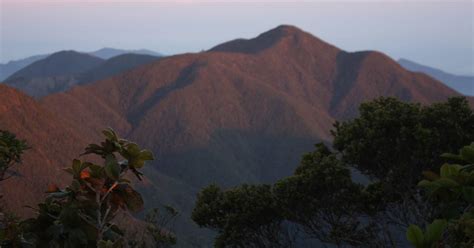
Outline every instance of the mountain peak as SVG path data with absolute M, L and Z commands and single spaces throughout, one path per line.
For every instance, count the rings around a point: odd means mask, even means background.
M 76 51 L 70 50 L 63 51 L 57 52 L 41 60 L 35 62 L 16 72 L 4 81 L 8 82 L 15 79 L 22 78 L 42 77 L 66 75 L 78 73 L 89 70 L 94 67 L 103 62 L 103 60 L 99 58 L 85 53 L 81 53 Z
M 227 52 L 242 53 L 255 54 L 261 52 L 278 44 L 284 43 L 287 44 L 292 44 L 294 48 L 311 45 L 309 46 L 315 45 L 323 48 L 334 49 L 335 47 L 300 29 L 291 25 L 280 25 L 251 39 L 236 39 L 213 47 L 210 51 Z
M 108 47 L 104 47 L 96 51 L 90 52 L 91 55 L 104 59 L 110 59 L 110 58 L 125 54 L 135 54 L 148 55 L 160 57 L 164 55 L 157 52 L 150 50 L 147 49 L 129 50 L 120 49 Z
M 296 26 L 283 24 L 284 25 L 280 25 L 262 34 L 270 34 L 282 36 L 293 35 L 300 35 L 307 34 L 306 32 L 302 30 L 297 27 Z
M 98 60 L 102 61 L 102 59 L 95 56 L 91 55 L 87 53 L 84 53 L 73 50 L 63 50 L 54 53 L 50 55 L 44 59 L 45 61 L 49 60 L 50 61 L 54 61 L 62 59 L 67 59 L 80 58 L 85 59 Z
M 85 54 L 72 50 L 61 50 L 63 51 L 59 51 L 54 53 L 50 55 L 50 57 L 67 56 L 74 56 L 85 55 Z

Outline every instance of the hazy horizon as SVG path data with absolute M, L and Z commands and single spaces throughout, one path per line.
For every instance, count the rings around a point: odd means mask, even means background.
M 105 47 L 111 47 L 121 49 L 148 49 L 168 55 L 206 50 L 220 43 L 237 38 L 250 38 L 282 24 L 294 25 L 313 34 L 321 39 L 347 51 L 376 50 L 383 52 L 395 59 L 404 58 L 453 73 L 474 75 L 474 60 L 473 3 L 469 1 L 451 1 L 447 2 L 431 1 L 365 1 L 327 2 L 323 1 L 294 3 L 262 1 L 255 3 L 243 1 L 230 3 L 186 1 L 168 1 L 164 2 L 148 1 L 139 2 L 117 1 L 24 1 L 2 0 L 1 5 L 1 17 L 0 62 L 4 63 L 33 55 L 46 54 L 61 50 L 93 51 Z

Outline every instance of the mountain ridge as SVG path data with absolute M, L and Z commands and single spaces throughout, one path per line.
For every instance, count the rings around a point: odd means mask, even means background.
M 54 53 L 49 54 L 35 55 L 20 59 L 12 60 L 5 63 L 0 63 L 0 82 L 2 82 L 16 72 L 22 69 L 39 60 L 41 60 L 49 56 Z M 163 56 L 162 54 L 151 50 L 145 49 L 128 50 L 106 47 L 90 52 L 79 52 L 82 53 L 86 53 L 104 59 L 109 59 L 116 56 L 133 53 L 131 54 L 147 55 L 159 57 Z
M 30 77 L 41 76 L 39 77 L 58 76 L 61 72 L 65 75 L 80 73 L 86 71 L 103 62 L 103 60 L 97 57 L 84 53 L 77 52 L 72 50 L 65 50 L 53 54 L 42 60 L 37 61 L 15 73 L 5 80 L 6 82 L 10 81 L 19 77 Z
M 157 57 L 161 57 L 164 55 L 162 54 L 151 50 L 145 49 L 140 49 L 132 50 L 120 49 L 108 47 L 104 47 L 95 51 L 89 52 L 88 53 L 94 56 L 99 57 L 106 60 L 111 58 L 125 54 L 129 54 L 148 55 Z
M 436 68 L 427 66 L 411 61 L 407 59 L 402 58 L 397 61 L 403 66 L 403 67 L 411 71 L 424 73 L 442 82 L 446 85 L 452 88 L 463 94 L 470 96 L 474 96 L 474 76 L 465 76 L 448 73 Z
M 36 97 L 43 97 L 52 93 L 61 92 L 69 89 L 76 85 L 90 83 L 128 70 L 143 64 L 149 63 L 158 58 L 149 55 L 129 54 L 124 54 L 104 60 L 85 53 L 81 53 L 70 50 L 71 51 L 61 51 L 53 54 L 41 60 L 35 62 L 29 65 L 10 76 L 4 83 L 21 90 L 31 96 Z
M 27 66 L 36 61 L 46 58 L 49 55 L 36 55 L 25 58 L 16 60 L 7 61 L 9 62 L 2 64 L 0 62 L 0 82 L 2 82 L 11 75 L 21 69 Z
M 63 91 L 78 83 L 77 76 L 101 64 L 104 60 L 90 55 L 69 50 L 70 51 L 62 51 L 53 54 L 41 60 L 39 60 L 31 64 L 16 72 L 6 79 L 4 83 L 21 90 L 29 95 L 39 97 L 49 94 L 53 92 Z

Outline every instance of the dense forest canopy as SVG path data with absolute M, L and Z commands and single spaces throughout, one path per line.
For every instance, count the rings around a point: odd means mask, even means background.
M 444 207 L 430 197 L 417 183 L 427 175 L 434 175 L 447 160 L 439 155 L 446 152 L 455 153 L 474 140 L 474 115 L 465 98 L 451 98 L 447 102 L 424 106 L 419 104 L 402 102 L 394 98 L 380 98 L 360 105 L 360 116 L 352 120 L 334 124 L 332 149 L 323 144 L 317 144 L 314 151 L 304 155 L 292 176 L 280 180 L 272 185 L 246 185 L 226 190 L 212 184 L 200 192 L 192 218 L 198 225 L 218 231 L 215 247 L 299 247 L 329 244 L 338 246 L 375 247 L 399 247 L 409 245 L 404 231 L 412 224 L 434 228 L 428 225 L 434 219 L 444 217 Z M 452 240 L 450 232 L 428 241 L 421 246 L 416 243 L 417 247 L 434 247 L 435 241 L 450 247 L 471 247 L 474 228 L 458 233 L 459 237 Z M 472 204 L 467 200 L 455 199 L 444 204 L 459 203 L 458 208 L 462 206 L 472 228 Z M 473 186 L 472 172 L 465 172 L 468 179 L 462 180 L 468 188 Z M 367 184 L 360 181 L 360 173 L 370 180 Z M 474 151 L 470 150 L 466 156 L 472 156 Z

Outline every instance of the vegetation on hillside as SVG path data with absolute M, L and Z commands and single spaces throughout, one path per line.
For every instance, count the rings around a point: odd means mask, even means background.
M 428 199 L 438 207 L 438 213 L 435 220 L 427 226 L 425 230 L 416 225 L 410 225 L 407 231 L 407 238 L 414 247 L 419 248 L 441 247 L 446 246 L 464 248 L 469 248 L 474 247 L 474 147 L 474 143 L 460 149 L 458 154 L 443 154 L 444 157 L 452 161 L 452 163 L 446 163 L 441 166 L 438 174 L 428 170 L 424 174 L 426 179 L 419 182 L 418 186 L 424 189 L 427 193 Z
M 16 135 L 5 130 L 0 130 L 0 183 L 17 174 L 12 169 L 13 166 L 20 163 L 23 152 L 29 148 L 26 141 L 17 139 Z M 5 212 L 2 202 L 0 204 L 0 247 L 8 245 L 15 247 L 13 244 L 18 243 L 18 235 L 20 231 L 18 224 L 19 219 L 13 214 Z M 0 194 L 0 201 L 2 197 Z
M 153 160 L 153 154 L 147 150 L 143 150 L 136 144 L 121 138 L 110 128 L 103 131 L 105 140 L 99 144 L 90 144 L 82 155 L 94 155 L 100 157 L 101 163 L 95 163 L 100 159 L 93 159 L 92 162 L 74 159 L 70 168 L 65 169 L 72 177 L 70 185 L 61 189 L 53 183 L 47 190 L 47 198 L 36 207 L 32 207 L 37 214 L 34 218 L 20 221 L 16 218 L 5 218 L 2 222 L 2 230 L 0 234 L 1 247 L 97 247 L 104 248 L 127 247 L 162 247 L 177 242 L 174 234 L 158 224 L 163 224 L 157 210 L 148 215 L 143 226 L 142 234 L 136 239 L 125 239 L 127 229 L 116 224 L 116 217 L 120 214 L 128 215 L 131 220 L 131 214 L 142 210 L 144 203 L 141 195 L 133 187 L 130 175 L 134 175 L 137 179 L 141 180 L 142 175 L 140 171 L 146 161 Z M 1 144 L 7 144 L 10 152 L 2 152 L 1 161 L 20 161 L 20 155 L 26 147 L 23 141 L 17 141 L 13 135 L 3 135 Z M 167 211 L 172 213 L 172 218 L 178 214 L 168 206 Z M 14 162 L 9 162 L 7 167 L 11 167 Z
M 447 102 L 424 106 L 419 104 L 402 102 L 394 98 L 380 98 L 360 105 L 360 116 L 352 120 L 334 124 L 332 147 L 321 143 L 315 145 L 315 150 L 303 156 L 293 175 L 282 179 L 273 184 L 243 185 L 229 189 L 222 189 L 216 185 L 210 185 L 200 192 L 191 218 L 200 226 L 216 230 L 215 247 L 310 247 L 320 245 L 334 245 L 338 247 L 398 247 L 410 244 L 417 248 L 434 247 L 473 247 L 474 234 L 474 142 L 474 114 L 464 98 L 451 98 Z M 0 247 L 166 247 L 176 243 L 176 237 L 167 227 L 178 214 L 173 208 L 153 209 L 142 222 L 131 216 L 143 209 L 144 199 L 134 188 L 131 179 L 142 179 L 142 169 L 146 162 L 153 159 L 152 153 L 127 140 L 119 138 L 113 130 L 105 129 L 103 142 L 87 146 L 83 155 L 87 160 L 73 160 L 71 166 L 64 170 L 71 175 L 70 184 L 62 189 L 53 183 L 47 190 L 47 198 L 36 207 L 31 207 L 37 215 L 25 221 L 1 211 Z M 0 182 L 14 175 L 11 171 L 12 167 L 20 162 L 23 152 L 30 147 L 7 131 L 0 131 Z M 118 216 L 127 216 L 136 228 L 118 223 Z
M 29 148 L 25 140 L 18 140 L 15 135 L 9 132 L 4 130 L 0 130 L 0 182 L 6 180 L 14 175 L 15 173 L 11 171 L 13 166 L 20 163 L 23 152 Z
M 402 102 L 394 98 L 381 98 L 360 105 L 360 117 L 341 123 L 335 123 L 333 132 L 333 150 L 322 144 L 316 145 L 315 151 L 304 155 L 293 176 L 282 179 L 272 185 L 243 185 L 232 189 L 224 190 L 215 185 L 203 189 L 198 198 L 192 217 L 197 224 L 218 231 L 215 247 L 297 247 L 308 245 L 332 244 L 337 246 L 398 247 L 408 244 L 404 232 L 412 224 L 434 229 L 433 225 L 442 225 L 434 219 L 440 218 L 442 205 L 440 200 L 432 202 L 433 193 L 427 194 L 417 184 L 423 177 L 424 171 L 438 171 L 445 158 L 439 156 L 445 152 L 453 153 L 474 140 L 474 115 L 465 98 L 451 98 L 447 102 L 424 106 L 418 104 Z M 454 204 L 458 201 L 465 202 L 456 208 L 465 210 L 462 219 L 471 213 L 469 199 L 463 199 L 460 192 L 470 197 L 471 182 L 461 188 L 456 185 L 456 194 L 445 194 L 455 199 L 444 199 L 444 204 Z M 460 174 L 453 175 L 459 180 L 468 180 L 470 171 L 455 165 Z M 457 247 L 451 237 L 446 233 L 442 242 L 450 247 Z M 444 178 L 430 183 L 436 185 L 449 180 Z M 449 187 L 466 182 L 450 182 Z

